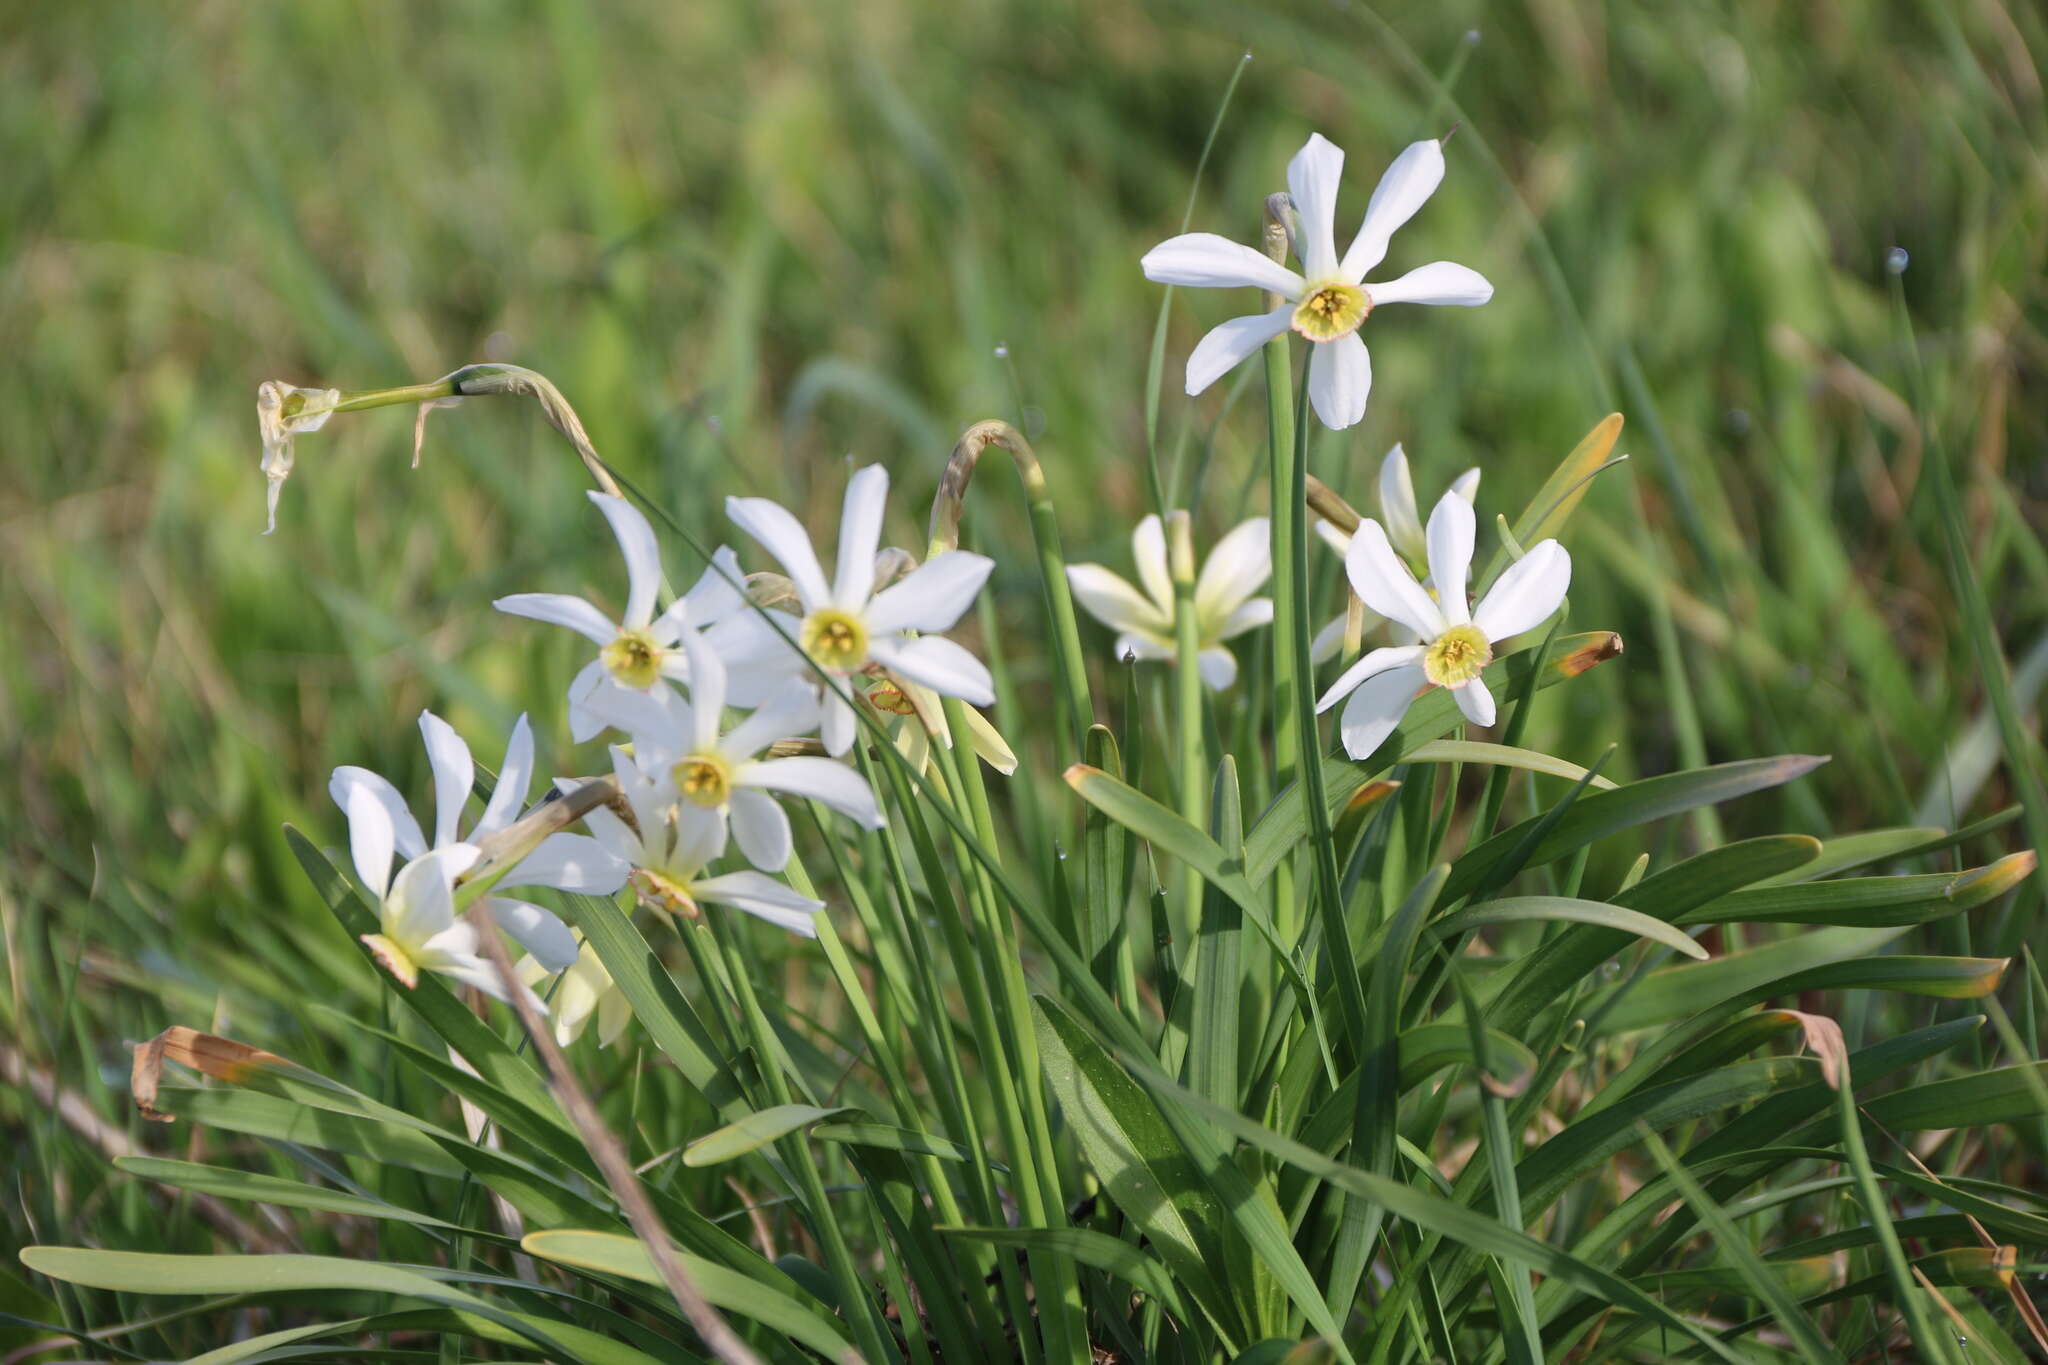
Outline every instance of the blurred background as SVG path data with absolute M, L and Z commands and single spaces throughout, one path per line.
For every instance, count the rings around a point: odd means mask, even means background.
M 1573 528 L 1573 627 L 1618 629 L 1628 653 L 1547 708 L 1528 742 L 1582 762 L 1618 742 L 1612 777 L 1779 751 L 1834 754 L 1814 778 L 1726 811 L 1729 834 L 1962 821 L 2018 799 L 1986 706 L 1986 670 L 1946 571 L 1929 462 L 1952 462 L 1971 551 L 2023 704 L 2048 670 L 2043 255 L 2048 246 L 2047 16 L 2007 0 L 1780 3 L 1205 4 L 983 0 L 794 4 L 102 4 L 8 6 L 0 42 L 0 919 L 7 952 L 0 1115 L 23 1144 L 45 1129 L 23 1077 L 54 1075 L 122 1129 L 121 1039 L 293 1005 L 294 992 L 375 989 L 353 965 L 329 979 L 307 963 L 348 950 L 283 844 L 281 822 L 342 842 L 323 787 L 335 763 L 360 762 L 425 791 L 414 716 L 431 705 L 494 761 L 513 716 L 533 711 L 546 766 L 576 768 L 558 700 L 582 643 L 493 613 L 490 598 L 521 589 L 623 595 L 615 548 L 582 495 L 584 472 L 529 404 L 478 400 L 433 418 L 415 471 L 408 408 L 345 416 L 307 437 L 267 539 L 253 396 L 262 379 L 356 389 L 423 380 L 485 358 L 535 367 L 563 387 L 606 457 L 698 534 L 718 538 L 728 492 L 784 497 L 827 535 L 849 462 L 884 461 L 897 479 L 891 538 L 920 549 L 925 506 L 954 434 L 988 415 L 1025 427 L 1057 486 L 1069 556 L 1128 567 L 1128 530 L 1145 510 L 1147 352 L 1161 297 L 1136 260 L 1180 225 L 1219 100 L 1250 51 L 1193 206 L 1193 226 L 1249 240 L 1292 152 L 1316 129 L 1349 151 L 1342 234 L 1399 148 L 1457 125 L 1445 187 L 1395 242 L 1390 269 L 1444 257 L 1478 267 L 1498 288 L 1484 310 L 1406 310 L 1371 323 L 1376 387 L 1363 425 L 1317 438 L 1316 471 L 1370 511 L 1371 473 L 1391 443 L 1407 445 L 1425 505 L 1468 464 L 1483 465 L 1482 511 L 1516 511 L 1589 426 L 1618 408 L 1628 464 L 1603 475 Z M 1189 346 L 1244 301 L 1183 290 L 1172 312 L 1158 456 L 1210 539 L 1262 503 L 1263 392 L 1251 369 L 1188 401 L 1176 381 Z M 1013 479 L 992 468 L 970 503 L 970 540 L 1000 556 L 995 613 L 1029 705 L 1043 676 L 1035 583 Z M 49 1170 L 0 1223 L 0 1241 L 76 1236 L 66 1224 L 99 1180 L 86 1152 L 40 1151 Z M 1885 260 L 1898 249 L 1911 334 L 1894 314 Z M 2019 847 L 2011 829 L 1970 851 Z

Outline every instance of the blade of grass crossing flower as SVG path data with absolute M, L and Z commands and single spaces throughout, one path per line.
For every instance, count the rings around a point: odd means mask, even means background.
M 1174 595 L 1175 665 L 1175 717 L 1177 744 L 1177 784 L 1182 818 L 1198 829 L 1205 826 L 1210 785 L 1204 755 L 1204 686 L 1199 669 L 1200 640 L 1194 597 L 1196 568 L 1189 515 L 1170 512 L 1166 519 L 1169 563 Z M 1177 936 L 1192 940 L 1203 912 L 1203 878 L 1199 869 L 1183 863 Z
M 1193 987 L 1184 994 L 1189 1004 L 1183 1031 L 1188 1043 L 1183 1075 L 1191 1088 L 1222 1104 L 1238 1102 L 1239 1015 L 1243 987 L 1241 950 L 1242 912 L 1221 889 L 1205 886 L 1200 922 L 1191 948 Z M 1243 825 L 1234 758 L 1226 754 L 1218 767 L 1211 793 L 1210 829 L 1227 857 L 1241 857 Z M 1162 1063 L 1170 1070 L 1181 1069 L 1162 1052 Z

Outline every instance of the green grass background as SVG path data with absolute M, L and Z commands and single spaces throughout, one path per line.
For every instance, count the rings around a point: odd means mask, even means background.
M 175 1021 L 232 1031 L 251 1000 L 291 1012 L 314 981 L 375 993 L 338 938 L 279 835 L 287 819 L 338 845 L 327 770 L 357 761 L 425 790 L 413 716 L 430 705 L 474 737 L 486 763 L 518 710 L 533 712 L 547 765 L 575 768 L 559 699 L 582 645 L 490 610 L 510 590 L 623 592 L 614 548 L 581 495 L 583 472 L 529 406 L 481 400 L 433 417 L 417 471 L 404 409 L 344 417 L 302 442 L 275 536 L 264 538 L 253 393 L 264 378 L 362 388 L 429 378 L 474 359 L 531 365 L 563 387 L 609 460 L 696 531 L 719 537 L 726 493 L 775 494 L 828 525 L 849 462 L 885 461 L 897 480 L 892 538 L 921 549 L 924 505 L 954 433 L 993 415 L 1028 429 L 1060 494 L 1069 555 L 1123 567 L 1144 496 L 1146 354 L 1159 298 L 1136 259 L 1177 227 L 1217 101 L 1245 51 L 1253 53 L 1194 207 L 1194 227 L 1249 239 L 1292 151 L 1315 129 L 1347 148 L 1346 225 L 1399 147 L 1460 121 L 1444 189 L 1396 240 L 1390 267 L 1449 257 L 1483 270 L 1498 292 L 1484 310 L 1393 310 L 1369 323 L 1377 380 L 1365 423 L 1315 445 L 1317 472 L 1364 505 L 1380 454 L 1405 442 L 1425 501 L 1469 463 L 1486 467 L 1481 511 L 1514 511 L 1603 412 L 1625 411 L 1628 465 L 1604 475 L 1574 529 L 1573 627 L 1620 630 L 1629 652 L 1545 714 L 1529 742 L 1582 762 L 1618 741 L 1613 777 L 1777 751 L 1833 754 L 1814 778 L 1730 809 L 1730 833 L 1952 821 L 2016 800 L 1973 649 L 1944 569 L 1928 461 L 1952 460 L 1977 576 L 2025 701 L 2048 668 L 2043 256 L 2048 244 L 2047 18 L 2024 3 L 1890 3 L 1271 5 L 1022 2 L 21 5 L 0 22 L 0 909 L 7 959 L 0 1034 L 123 1128 L 122 1044 Z M 1250 371 L 1190 402 L 1174 379 L 1192 341 L 1243 301 L 1183 291 L 1175 300 L 1159 446 L 1213 537 L 1260 499 L 1264 395 Z M 113 1239 L 108 1216 L 149 1227 L 146 1197 L 65 1141 L 17 1076 L 0 1091 L 13 1182 L 0 1242 Z M 1000 644 L 1032 699 L 1048 698 L 1028 538 L 1008 474 L 992 474 L 970 505 L 972 539 L 995 554 Z M 1894 246 L 1930 397 L 1916 415 L 1882 262 Z M 2013 927 L 2034 931 L 2040 893 L 2027 889 Z

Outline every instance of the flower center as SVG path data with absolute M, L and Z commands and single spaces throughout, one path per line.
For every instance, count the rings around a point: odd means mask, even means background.
M 1312 287 L 1295 308 L 1292 324 L 1293 329 L 1313 341 L 1324 342 L 1336 340 L 1355 331 L 1373 309 L 1371 299 L 1362 287 L 1340 281 L 1333 281 Z
M 661 911 L 693 919 L 697 918 L 700 912 L 696 901 L 685 886 L 665 875 L 645 868 L 636 868 L 629 875 L 628 879 L 642 903 Z
M 868 650 L 868 635 L 865 625 L 858 617 L 837 608 L 825 607 L 812 612 L 803 622 L 799 641 L 808 655 L 823 668 L 852 672 L 866 662 Z
M 868 692 L 868 700 L 878 711 L 899 716 L 911 716 L 916 714 L 916 705 L 904 690 L 892 680 L 884 680 Z
M 718 754 L 700 753 L 689 756 L 674 765 L 672 775 L 678 793 L 700 807 L 717 808 L 727 804 L 732 788 L 731 766 Z
M 664 651 L 646 630 L 629 630 L 621 633 L 601 651 L 602 662 L 613 677 L 626 686 L 644 690 L 652 687 L 659 677 Z
M 1450 628 L 1427 648 L 1423 661 L 1425 675 L 1432 684 L 1452 688 L 1460 687 L 1478 677 L 1493 657 L 1492 645 L 1475 625 L 1465 624 Z

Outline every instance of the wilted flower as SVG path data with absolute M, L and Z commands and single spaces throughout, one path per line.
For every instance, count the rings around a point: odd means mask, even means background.
M 1427 558 L 1436 594 L 1434 600 L 1395 552 L 1379 522 L 1366 518 L 1352 538 L 1345 564 L 1352 587 L 1365 604 L 1411 632 L 1420 643 L 1373 649 L 1343 674 L 1318 702 L 1319 714 L 1349 696 L 1339 724 L 1346 750 L 1353 758 L 1367 758 L 1399 722 L 1418 691 L 1430 685 L 1450 688 L 1461 711 L 1475 725 L 1492 726 L 1496 705 L 1481 676 L 1498 643 L 1535 627 L 1557 611 L 1569 587 L 1570 555 L 1553 539 L 1543 540 L 1502 574 L 1475 609 L 1467 611 L 1466 589 L 1474 547 L 1475 517 L 1471 504 L 1453 490 L 1438 500 L 1425 532 Z
M 330 796 L 350 818 L 352 843 L 367 837 L 373 850 L 381 843 L 388 848 L 378 872 L 376 894 L 381 895 L 391 850 L 414 862 L 430 852 L 451 851 L 441 862 L 451 880 L 466 871 L 479 854 L 475 844 L 509 826 L 521 813 L 533 772 L 533 741 L 525 715 L 516 721 L 490 801 L 465 841 L 459 834 L 460 819 L 474 780 L 474 761 L 467 745 L 447 722 L 427 711 L 418 720 L 433 773 L 436 796 L 435 832 L 431 847 L 399 791 L 384 777 L 355 765 L 335 768 L 329 784 Z M 624 884 L 626 869 L 589 836 L 560 833 L 547 837 L 494 884 L 494 891 L 533 886 L 594 894 L 612 894 Z M 488 899 L 492 916 L 551 972 L 563 969 L 576 957 L 573 934 L 552 912 L 530 903 L 494 894 Z M 356 864 L 370 890 L 371 876 L 359 851 Z M 385 964 L 410 985 L 410 977 L 386 957 Z M 373 821 L 367 834 L 357 833 L 360 818 Z
M 1412 566 L 1426 566 L 1427 551 L 1408 461 L 1402 446 L 1397 443 L 1382 460 L 1376 487 L 1381 523 L 1395 551 Z M 1339 615 L 1319 631 L 1312 644 L 1312 660 L 1319 664 L 1335 656 L 1344 642 L 1349 612 Z M 1326 520 L 1318 519 L 1314 527 L 1323 540 L 1343 556 L 1348 552 L 1352 536 Z M 1452 482 L 1449 491 L 1474 504 L 1482 472 L 1475 465 Z
M 615 776 L 632 818 L 631 824 L 605 806 L 587 812 L 584 823 L 611 854 L 633 867 L 627 880 L 643 903 L 665 912 L 695 918 L 702 903 L 726 904 L 806 937 L 816 937 L 814 917 L 823 904 L 758 871 L 745 870 L 707 877 L 704 869 L 720 854 L 724 841 L 722 822 L 682 817 L 675 793 L 663 774 L 646 771 L 624 749 L 612 748 Z
M 1368 285 L 1363 277 L 1384 259 L 1390 236 L 1422 206 L 1443 179 L 1442 142 L 1427 139 L 1410 145 L 1385 173 L 1372 195 L 1361 228 L 1340 260 L 1335 250 L 1334 215 L 1344 153 L 1316 133 L 1288 165 L 1289 188 L 1300 223 L 1295 246 L 1304 274 L 1297 274 L 1252 248 L 1211 233 L 1183 234 L 1154 247 L 1141 261 L 1147 279 L 1180 286 L 1263 289 L 1287 301 L 1268 313 L 1235 318 L 1211 330 L 1189 355 L 1185 391 L 1194 396 L 1290 326 L 1314 343 L 1309 370 L 1309 398 L 1319 418 L 1330 428 L 1347 428 L 1363 418 L 1372 378 L 1369 354 L 1357 331 L 1376 307 L 1393 303 L 1474 306 L 1490 300 L 1492 285 L 1471 269 L 1442 260 L 1423 265 L 1391 281 Z
M 1133 532 L 1132 545 L 1139 587 L 1099 564 L 1077 564 L 1066 568 L 1070 587 L 1083 608 L 1118 633 L 1114 648 L 1118 659 L 1173 660 L 1176 655 L 1173 587 L 1162 520 L 1156 514 L 1145 517 Z M 1206 685 L 1217 691 L 1229 687 L 1238 673 L 1235 658 L 1222 642 L 1273 620 L 1273 601 L 1252 595 L 1271 575 L 1269 520 L 1260 516 L 1239 524 L 1214 545 L 1196 580 L 1194 591 L 1199 670 Z
M 497 599 L 493 605 L 503 612 L 568 627 L 600 646 L 600 655 L 579 671 L 569 687 L 569 716 L 572 738 L 580 742 L 596 735 L 604 727 L 589 708 L 594 693 L 609 685 L 650 693 L 663 677 L 687 679 L 689 664 L 677 641 L 685 622 L 700 629 L 734 619 L 743 606 L 739 561 L 729 548 L 721 547 L 695 585 L 656 617 L 655 606 L 663 575 L 653 530 L 644 515 L 622 498 L 592 491 L 587 495 L 607 517 L 626 562 L 629 595 L 621 620 L 615 621 L 586 599 L 558 593 L 524 593 Z
M 340 398 L 339 390 L 303 388 L 276 381 L 263 381 L 258 390 L 258 420 L 263 449 L 261 469 L 267 479 L 267 535 L 275 531 L 275 516 L 282 485 L 292 472 L 294 460 L 293 436 L 298 433 L 316 431 L 327 422 Z
M 840 690 L 848 679 L 875 666 L 976 706 L 993 703 L 993 686 L 987 668 L 962 647 L 937 635 L 953 627 L 971 604 L 993 568 L 992 559 L 955 549 L 936 555 L 892 585 L 876 593 L 876 565 L 888 488 L 888 471 L 876 464 L 855 472 L 845 493 L 835 578 L 828 585 L 809 536 L 791 512 L 767 498 L 728 498 L 728 515 L 784 566 L 803 614 L 800 619 L 783 612 L 766 612 L 775 625 L 753 616 L 754 640 L 726 658 L 747 666 L 763 656 L 786 652 L 785 634 L 836 684 L 823 695 L 822 736 L 828 754 L 841 755 L 851 746 L 858 721 Z
M 790 823 L 773 792 L 814 799 L 871 829 L 887 823 L 866 780 L 843 762 L 817 756 L 758 757 L 775 740 L 807 734 L 819 723 L 819 704 L 810 686 L 791 678 L 778 693 L 727 732 L 720 732 L 726 697 L 726 676 L 722 660 L 694 630 L 684 627 L 680 645 L 690 654 L 690 698 L 687 702 L 666 684 L 647 694 L 621 690 L 594 705 L 605 720 L 633 736 L 635 761 L 643 771 L 662 774 L 679 804 L 674 819 L 708 821 L 717 828 L 713 853 L 723 852 L 726 826 L 749 861 L 765 871 L 778 871 L 787 865 L 793 847 Z
M 943 748 L 952 749 L 954 740 L 939 697 L 928 688 L 908 680 L 885 676 L 869 691 L 867 700 L 877 711 L 900 718 L 894 723 L 892 736 L 898 751 L 914 772 L 928 772 L 932 753 L 931 741 L 935 737 Z M 1018 758 L 1004 737 L 978 709 L 965 707 L 963 712 L 971 746 L 979 760 L 1006 777 L 1017 768 Z

